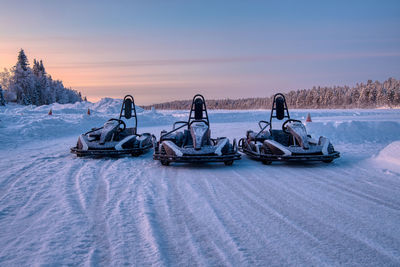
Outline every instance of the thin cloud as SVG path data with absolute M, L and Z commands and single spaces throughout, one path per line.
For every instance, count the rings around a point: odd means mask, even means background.
M 382 57 L 400 57 L 400 52 L 383 52 L 381 53 L 351 53 L 329 54 L 311 54 L 265 55 L 241 57 L 218 57 L 206 58 L 172 59 L 137 60 L 119 61 L 84 62 L 73 62 L 60 65 L 51 65 L 48 67 L 55 68 L 107 68 L 111 67 L 115 68 L 117 67 L 122 68 L 126 67 L 149 66 L 169 66 L 192 65 L 226 64 L 231 63 L 244 63 L 259 62 L 301 60 L 324 60 L 347 59 L 369 58 Z

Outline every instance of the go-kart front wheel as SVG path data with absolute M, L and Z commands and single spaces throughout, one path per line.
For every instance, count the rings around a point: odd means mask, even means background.
M 161 164 L 165 166 L 169 166 L 170 162 L 170 161 L 163 159 L 161 160 Z
M 224 161 L 224 163 L 226 166 L 230 166 L 234 164 L 232 163 L 235 161 L 231 160 L 227 160 L 229 161 Z

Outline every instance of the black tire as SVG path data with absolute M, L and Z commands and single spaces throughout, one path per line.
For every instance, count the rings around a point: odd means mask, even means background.
M 270 165 L 272 162 L 273 161 L 263 160 L 262 159 L 262 163 L 265 165 Z
M 140 156 L 142 154 L 139 152 L 134 152 L 136 153 L 131 153 L 131 156 L 136 157 Z
M 170 161 L 163 159 L 161 159 L 161 164 L 164 166 L 169 166 L 170 162 Z
M 332 159 L 326 159 L 322 161 L 325 163 L 330 163 L 334 160 Z
M 230 166 L 233 165 L 234 161 L 232 160 L 227 160 L 229 161 L 224 161 L 224 163 L 226 166 Z

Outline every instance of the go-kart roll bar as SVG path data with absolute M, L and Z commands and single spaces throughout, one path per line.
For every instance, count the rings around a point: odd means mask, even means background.
M 187 128 L 189 129 L 192 123 L 197 122 L 204 122 L 208 127 L 209 125 L 209 120 L 206 105 L 205 100 L 203 96 L 199 94 L 196 94 L 193 98 L 189 116 L 188 121 L 178 121 L 173 124 L 173 129 L 170 131 L 160 136 L 160 141 L 162 141 L 162 138 L 184 127 L 185 126 L 189 127 Z M 201 100 L 201 111 L 197 105 L 196 107 L 196 102 L 197 98 Z M 201 113 L 201 119 L 197 118 L 200 111 Z M 176 128 L 177 123 L 178 124 L 182 124 L 182 125 Z M 203 111 L 205 113 L 205 117 L 203 120 Z M 192 114 L 195 113 L 194 115 Z
M 286 118 L 290 119 L 289 111 L 287 105 L 285 96 L 281 93 L 278 93 L 274 95 L 273 100 L 271 111 L 269 124 L 270 126 L 270 131 L 272 128 L 272 119 L 275 118 L 279 120 L 283 120 L 281 119 Z M 280 103 L 278 108 L 276 102 L 276 101 L 280 96 L 283 100 L 283 103 Z M 278 116 L 277 111 L 280 113 L 282 112 L 281 117 Z M 275 110 L 275 115 L 274 113 Z M 285 113 L 286 110 L 286 115 Z
M 206 105 L 205 98 L 200 94 L 196 94 L 193 98 L 190 112 L 188 122 L 188 127 L 191 123 L 191 121 L 195 120 L 199 120 L 195 117 L 197 116 L 193 116 L 193 112 L 195 112 L 195 100 L 199 98 L 200 98 L 202 102 L 202 112 L 205 112 L 205 121 L 208 126 L 209 124 L 209 120 Z
M 134 99 L 132 95 L 126 95 L 123 100 L 119 117 L 119 119 L 120 121 L 122 117 L 125 117 L 127 119 L 134 117 L 135 121 L 135 127 L 134 125 L 135 133 L 136 135 L 138 123 L 137 120 L 136 109 Z M 127 105 L 128 103 L 129 107 L 128 109 Z M 133 113 L 132 115 L 132 111 L 133 109 Z M 124 111 L 124 115 L 123 113 Z

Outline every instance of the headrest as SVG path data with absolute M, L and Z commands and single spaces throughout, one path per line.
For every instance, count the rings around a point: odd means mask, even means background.
M 126 98 L 128 99 L 125 99 L 123 104 L 124 106 L 124 116 L 126 119 L 130 119 L 132 116 L 132 100 L 130 98 Z
M 195 120 L 202 120 L 203 118 L 203 102 L 201 98 L 196 98 L 194 102 Z
M 279 96 L 280 97 L 277 97 L 275 101 L 276 107 L 276 117 L 278 120 L 282 120 L 285 116 L 285 104 L 284 106 L 285 101 L 283 97 Z

